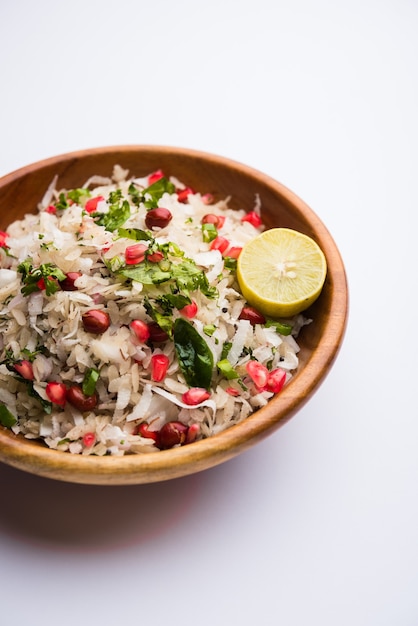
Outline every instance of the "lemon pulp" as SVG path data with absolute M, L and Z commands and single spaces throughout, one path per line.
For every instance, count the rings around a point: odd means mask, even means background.
M 275 228 L 262 233 L 244 245 L 237 263 L 237 278 L 243 295 L 247 302 L 266 316 L 275 317 L 290 317 L 301 312 L 310 306 L 319 296 L 325 280 L 327 269 L 326 259 L 321 249 L 313 239 L 297 231 L 286 228 Z

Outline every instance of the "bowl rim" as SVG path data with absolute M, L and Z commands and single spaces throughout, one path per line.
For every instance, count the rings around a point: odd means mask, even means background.
M 0 189 L 24 176 L 34 173 L 43 168 L 71 160 L 114 152 L 136 153 L 143 151 L 159 153 L 166 152 L 213 161 L 225 167 L 236 169 L 262 182 L 281 196 L 320 234 L 321 246 L 327 259 L 332 258 L 333 264 L 327 271 L 332 272 L 333 290 L 329 312 L 321 339 L 321 349 L 314 350 L 302 370 L 295 375 L 277 396 L 243 421 L 217 434 L 189 445 L 162 451 L 120 456 L 106 456 L 74 455 L 48 448 L 44 444 L 27 439 L 14 435 L 9 429 L 0 426 L 0 460 L 17 468 L 46 477 L 76 483 L 115 485 L 157 482 L 183 476 L 210 468 L 231 459 L 267 436 L 290 419 L 307 401 L 325 379 L 339 352 L 346 331 L 349 303 L 347 279 L 344 265 L 340 253 L 332 236 L 319 217 L 303 200 L 287 187 L 270 176 L 250 166 L 230 158 L 198 150 L 171 146 L 140 144 L 124 144 L 77 150 L 42 159 L 19 168 L 0 178 Z

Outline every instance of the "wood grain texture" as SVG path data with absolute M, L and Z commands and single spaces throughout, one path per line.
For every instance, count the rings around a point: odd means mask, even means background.
M 327 278 L 321 295 L 308 312 L 315 322 L 303 329 L 299 339 L 301 347 L 299 370 L 283 391 L 245 421 L 213 437 L 177 449 L 119 457 L 100 457 L 73 455 L 48 449 L 43 443 L 26 440 L 0 426 L 0 461 L 29 472 L 54 479 L 78 483 L 112 485 L 149 483 L 172 479 L 207 469 L 230 459 L 249 448 L 284 424 L 307 402 L 327 375 L 338 353 L 345 333 L 348 311 L 348 292 L 346 274 L 340 254 L 332 237 L 317 215 L 296 195 L 277 181 L 247 166 L 222 157 L 181 148 L 130 145 L 92 149 L 54 157 L 25 167 L 0 179 L 0 229 L 4 230 L 11 222 L 29 212 L 34 212 L 54 176 L 58 175 L 58 188 L 80 187 L 92 174 L 110 176 L 114 165 L 119 164 L 135 176 L 143 176 L 162 168 L 166 175 L 173 175 L 199 192 L 213 194 L 216 200 L 231 196 L 231 207 L 252 210 L 257 193 L 261 199 L 263 220 L 267 227 L 286 227 L 298 230 L 314 238 L 323 250 L 328 264 Z

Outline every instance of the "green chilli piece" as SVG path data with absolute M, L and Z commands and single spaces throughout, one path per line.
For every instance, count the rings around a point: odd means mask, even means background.
M 7 428 L 10 428 L 17 423 L 17 419 L 16 418 L 9 410 L 4 404 L 0 404 L 0 424 Z
M 239 376 L 228 359 L 227 360 L 226 358 L 221 360 L 217 363 L 217 367 L 219 371 L 225 378 L 229 380 L 238 378 Z
M 83 393 L 87 396 L 91 396 L 95 393 L 96 387 L 97 382 L 99 378 L 99 371 L 92 368 L 89 368 L 86 372 L 83 381 L 82 385 L 82 389 Z

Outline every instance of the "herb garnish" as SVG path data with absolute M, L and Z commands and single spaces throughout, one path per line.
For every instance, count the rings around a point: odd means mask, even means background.
M 119 275 L 134 281 L 140 282 L 145 285 L 158 285 L 163 283 L 167 283 L 173 292 L 183 292 L 184 295 L 188 296 L 189 292 L 199 290 L 208 298 L 213 299 L 219 294 L 215 287 L 210 286 L 205 273 L 196 264 L 192 259 L 184 258 L 176 262 L 165 259 L 160 263 L 153 263 L 146 260 L 135 266 L 125 267 L 121 268 L 118 272 Z M 158 248 L 162 250 L 163 246 Z
M 175 185 L 166 178 L 162 177 L 148 187 L 142 190 L 138 190 L 132 182 L 128 188 L 128 192 L 131 197 L 132 202 L 137 206 L 142 203 L 147 210 L 154 208 L 157 208 L 159 199 L 166 193 L 173 194 L 175 191 Z
M 138 241 L 146 240 L 147 241 L 153 241 L 153 237 L 146 231 L 141 229 L 133 228 L 124 229 L 126 228 L 118 228 L 118 236 L 122 238 L 126 238 L 131 239 Z
M 26 386 L 28 395 L 37 399 L 41 404 L 44 410 L 48 415 L 52 410 L 52 403 L 43 399 L 41 395 L 34 389 L 34 382 L 25 378 L 18 373 L 14 366 L 21 362 L 21 358 L 15 358 L 11 349 L 6 349 L 5 354 L 6 358 L 0 364 L 5 364 L 8 370 L 13 373 L 14 377 Z M 30 351 L 26 348 L 22 350 L 22 354 L 28 361 L 33 362 L 37 354 L 46 352 L 45 347 L 41 346 L 36 351 Z
M 32 293 L 45 289 L 46 295 L 49 296 L 53 294 L 60 289 L 59 282 L 65 279 L 65 275 L 60 268 L 50 263 L 41 264 L 39 267 L 34 267 L 31 259 L 27 259 L 19 264 L 17 269 L 22 275 L 23 286 L 21 290 L 22 294 L 26 296 Z
M 122 226 L 129 218 L 131 214 L 130 205 L 128 201 L 123 199 L 121 188 L 111 192 L 107 201 L 109 206 L 107 213 L 97 213 L 92 214 L 97 224 L 102 225 L 108 232 L 113 232 Z
M 175 348 L 180 367 L 187 383 L 191 387 L 200 387 L 209 389 L 211 381 L 213 368 L 213 357 L 212 352 L 203 338 L 194 327 L 194 326 L 182 318 L 177 318 L 173 327 L 173 336 Z

